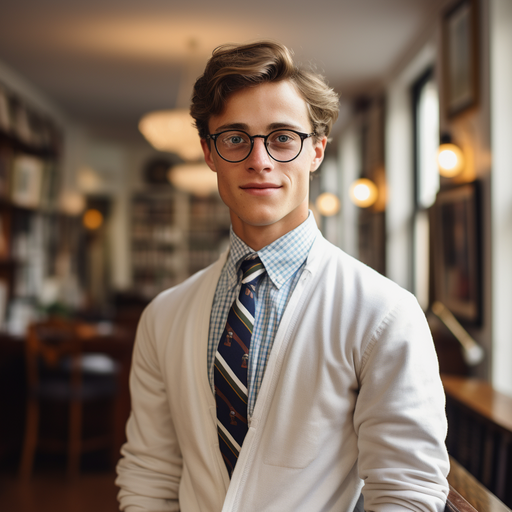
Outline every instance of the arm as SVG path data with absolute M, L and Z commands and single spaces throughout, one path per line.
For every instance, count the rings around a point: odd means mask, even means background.
M 424 511 L 443 511 L 448 489 L 446 478 L 449 468 L 449 462 L 445 446 L 446 428 L 445 402 L 443 389 L 439 376 L 437 359 L 428 326 L 423 313 L 415 300 L 408 293 L 404 300 L 389 311 L 368 343 L 362 361 L 360 376 L 360 390 L 354 415 L 354 422 L 358 437 L 359 459 L 359 475 L 365 484 L 363 490 L 365 510 L 382 512 L 403 510 Z
M 138 327 L 134 350 L 130 380 L 132 411 L 127 426 L 127 442 L 121 450 L 122 457 L 117 467 L 118 476 L 116 483 L 120 488 L 118 496 L 121 510 L 128 512 L 179 512 L 178 492 L 182 468 L 182 458 L 168 403 L 167 394 L 160 371 L 153 324 L 151 305 L 144 313 Z

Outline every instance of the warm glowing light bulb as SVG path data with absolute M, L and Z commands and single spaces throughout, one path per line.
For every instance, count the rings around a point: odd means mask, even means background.
M 437 158 L 439 168 L 439 172 L 442 176 L 450 178 L 456 176 L 462 171 L 464 163 L 462 152 L 455 144 L 442 144 L 439 148 Z
M 339 212 L 340 206 L 340 202 L 338 197 L 334 194 L 327 192 L 320 194 L 316 200 L 316 206 L 319 212 L 323 216 L 332 216 Z
M 103 215 L 98 210 L 94 209 L 88 209 L 84 214 L 83 219 L 83 223 L 86 228 L 90 230 L 96 230 L 102 225 L 103 221 Z
M 370 190 L 367 184 L 359 184 L 354 187 L 354 197 L 359 201 L 367 201 L 370 196 Z
M 363 178 L 355 181 L 352 185 L 350 191 L 350 195 L 352 200 L 354 204 L 360 207 L 365 208 L 370 206 L 374 204 L 377 199 L 378 193 L 377 187 L 372 181 L 368 179 Z
M 456 155 L 453 151 L 449 150 L 444 150 L 439 153 L 438 160 L 439 164 L 442 168 L 451 170 L 455 168 L 457 164 L 458 160 Z

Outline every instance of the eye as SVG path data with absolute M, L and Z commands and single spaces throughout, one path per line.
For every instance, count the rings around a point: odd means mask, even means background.
M 227 132 L 223 134 L 221 141 L 220 139 L 221 144 L 227 147 L 233 147 L 248 143 L 248 137 L 244 133 L 238 132 Z
M 269 142 L 272 144 L 283 145 L 287 145 L 294 142 L 297 138 L 295 133 L 290 131 L 283 131 L 273 132 L 270 136 Z

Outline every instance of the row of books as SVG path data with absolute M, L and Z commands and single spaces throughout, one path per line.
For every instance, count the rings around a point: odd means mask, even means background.
M 46 116 L 27 104 L 15 94 L 11 92 L 4 86 L 0 83 L 0 133 L 13 138 L 21 144 L 32 150 L 47 153 L 57 153 L 60 145 L 60 134 L 54 123 Z

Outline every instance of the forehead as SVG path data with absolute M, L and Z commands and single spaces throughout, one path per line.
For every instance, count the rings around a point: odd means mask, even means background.
M 282 81 L 278 82 L 268 82 L 242 89 L 233 93 L 227 98 L 222 112 L 210 118 L 209 125 L 210 132 L 214 133 L 224 128 L 228 128 L 232 125 L 246 125 L 247 129 L 260 132 L 278 124 L 287 125 L 300 131 L 311 131 L 312 127 L 306 102 L 293 83 L 289 81 Z

